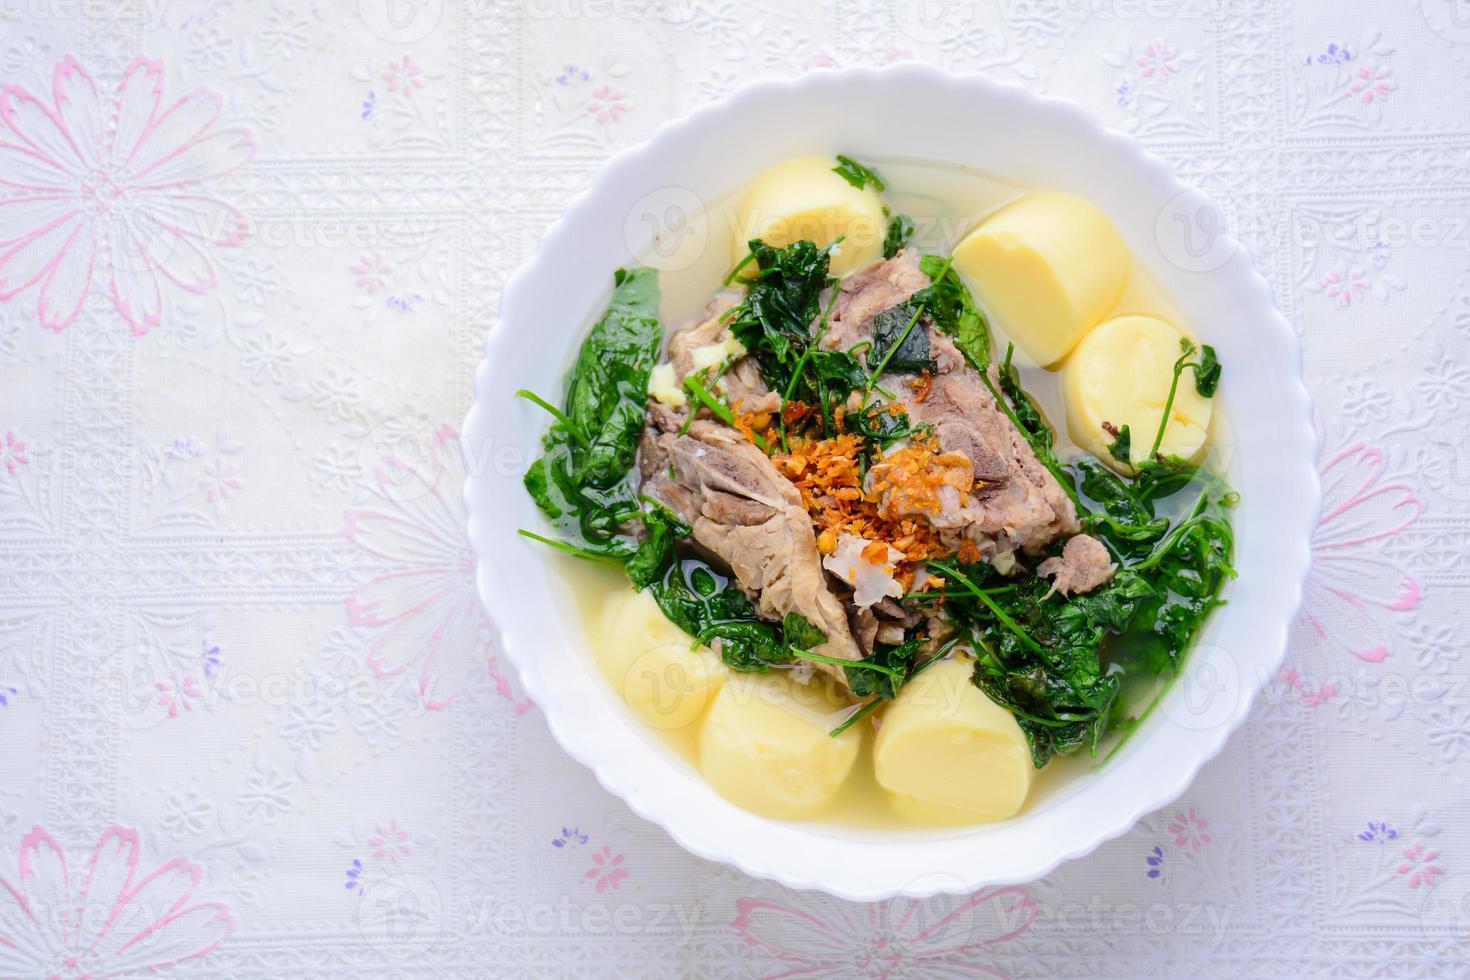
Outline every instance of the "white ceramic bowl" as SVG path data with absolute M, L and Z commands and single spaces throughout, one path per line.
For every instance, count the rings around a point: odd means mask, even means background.
M 978 77 L 957 77 L 915 64 L 877 70 L 818 71 L 791 81 L 758 83 L 659 130 L 646 144 L 618 154 L 543 238 L 535 254 L 504 289 L 499 326 L 490 334 L 465 430 L 469 532 L 478 561 L 478 590 L 499 633 L 499 646 L 566 752 L 592 769 L 602 784 L 696 855 L 733 864 L 749 874 L 854 900 L 953 892 L 1030 880 L 1128 830 L 1142 816 L 1174 800 L 1246 717 L 1254 694 L 1279 668 L 1306 574 L 1318 497 L 1314 438 L 1296 339 L 1246 253 L 1221 233 L 1218 212 L 1130 138 L 1105 129 L 1079 106 Z M 632 717 L 597 670 L 542 547 L 517 535 L 517 527 L 545 527 L 516 473 L 496 471 L 507 447 L 534 455 L 548 418 L 511 393 L 524 386 L 560 400 L 564 371 L 609 294 L 611 272 L 644 249 L 629 214 L 679 187 L 712 201 L 773 163 L 795 156 L 838 152 L 870 157 L 901 156 L 961 163 L 1037 186 L 1075 192 L 1103 208 L 1205 342 L 1215 345 L 1226 368 L 1220 394 L 1233 425 L 1238 580 L 1227 586 L 1228 606 L 1213 616 L 1180 681 L 1122 749 L 1099 770 L 1082 766 L 1011 821 L 959 829 L 880 832 L 762 818 L 729 804 Z

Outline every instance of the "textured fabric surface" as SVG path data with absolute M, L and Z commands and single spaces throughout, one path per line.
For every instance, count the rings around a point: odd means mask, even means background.
M 1470 9 L 1456 0 L 907 0 L 903 2 L 640 0 L 245 2 L 0 0 L 0 419 L 0 975 L 140 973 L 164 963 L 198 975 L 763 975 L 1097 977 L 1452 977 L 1470 960 L 1470 513 Z M 535 710 L 502 672 L 471 589 L 454 434 L 503 281 L 608 154 L 747 79 L 914 58 L 1074 98 L 1140 139 L 1221 204 L 1301 336 L 1321 434 L 1325 502 L 1311 581 L 1284 672 L 1269 680 L 1250 720 L 1179 802 L 1042 881 L 962 898 L 859 906 L 778 888 L 688 856 L 560 753 Z

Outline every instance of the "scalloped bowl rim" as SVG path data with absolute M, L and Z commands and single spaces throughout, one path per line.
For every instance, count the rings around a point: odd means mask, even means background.
M 1220 265 L 1205 270 L 1159 269 L 1159 232 L 1151 245 L 1138 219 L 1119 228 L 1136 252 L 1187 313 L 1195 291 L 1212 298 L 1248 329 L 1222 386 L 1236 438 L 1247 438 L 1269 421 L 1273 443 L 1239 453 L 1245 485 L 1272 489 L 1269 512 L 1245 491 L 1237 520 L 1240 579 L 1230 585 L 1230 603 L 1207 624 L 1208 653 L 1195 649 L 1185 674 L 1203 657 L 1211 669 L 1235 669 L 1234 699 L 1204 724 L 1176 714 L 1148 721 L 1103 772 L 1049 806 L 1000 823 L 933 833 L 864 835 L 846 828 L 768 820 L 729 805 L 654 743 L 610 691 L 566 623 L 535 620 L 557 605 L 544 562 L 514 536 L 524 511 L 519 480 L 484 472 L 484 449 L 507 440 L 530 452 L 528 432 L 544 431 L 544 417 L 512 413 L 507 393 L 522 384 L 502 375 L 501 362 L 547 366 L 553 386 L 604 297 L 613 267 L 633 260 L 625 238 L 621 258 L 604 225 L 622 215 L 663 161 L 705 154 L 698 139 L 757 113 L 793 118 L 769 141 L 791 149 L 751 148 L 747 164 L 711 159 L 706 165 L 752 176 L 766 164 L 810 150 L 827 126 L 846 152 L 883 154 L 876 124 L 815 114 L 822 100 L 857 103 L 864 93 L 878 110 L 903 93 L 922 93 L 917 116 L 955 102 L 1017 120 L 1007 145 L 1061 136 L 1089 152 L 1086 163 L 1058 159 L 1056 166 L 1078 171 L 1067 187 L 1095 180 L 1082 172 L 1116 161 L 1109 180 L 1139 182 L 1152 206 L 1208 207 L 1206 199 L 1180 182 L 1164 162 L 1070 101 L 1031 93 L 1020 86 L 909 63 L 885 68 L 817 71 L 789 80 L 755 82 L 660 128 L 646 142 L 615 154 L 588 189 L 572 201 L 502 291 L 500 326 L 490 331 L 475 379 L 475 398 L 462 430 L 468 534 L 477 559 L 476 587 L 489 614 L 498 650 L 510 659 L 527 694 L 541 707 L 555 740 L 606 788 L 697 856 L 734 865 L 750 875 L 862 902 L 902 895 L 915 897 L 1030 881 L 1126 832 L 1143 816 L 1175 800 L 1246 718 L 1255 695 L 1278 669 L 1304 588 L 1319 500 L 1315 434 L 1295 336 L 1244 249 L 1222 235 Z M 576 321 L 562 325 L 564 345 L 540 344 L 526 332 L 546 321 L 538 306 L 566 301 L 567 294 L 580 297 Z M 1089 196 L 1116 217 L 1143 204 L 1100 200 L 1115 192 L 1111 182 Z M 1229 347 L 1235 338 L 1198 329 L 1206 341 Z M 1246 580 L 1249 566 L 1271 571 L 1269 581 Z M 726 181 L 709 194 L 739 185 Z M 883 120 L 904 127 L 897 114 Z

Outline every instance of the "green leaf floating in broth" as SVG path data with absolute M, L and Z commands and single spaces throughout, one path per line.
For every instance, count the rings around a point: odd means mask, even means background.
M 642 267 L 615 273 L 613 294 L 607 309 L 582 346 L 568 375 L 565 408 L 562 412 L 528 392 L 522 394 L 551 411 L 554 421 L 543 441 L 543 454 L 533 462 L 524 479 L 524 486 L 567 543 L 579 553 L 627 558 L 636 546 L 625 526 L 640 510 L 630 470 L 636 455 L 637 440 L 643 421 L 649 375 L 657 359 L 664 332 L 656 314 L 660 296 L 656 270 Z
M 908 215 L 900 214 L 891 217 L 885 233 L 882 255 L 886 259 L 891 259 L 908 244 L 915 231 L 915 225 L 913 221 Z
M 717 646 L 725 664 L 735 670 L 746 672 L 766 672 L 772 665 L 788 663 L 792 660 L 779 625 L 759 619 L 749 599 L 739 587 L 701 559 L 670 560 L 661 577 L 652 585 L 652 595 L 669 620 L 702 643 Z
M 886 184 L 880 176 L 873 170 L 847 156 L 839 154 L 836 158 L 838 165 L 832 169 L 851 185 L 860 190 L 870 185 L 878 192 L 886 191 Z

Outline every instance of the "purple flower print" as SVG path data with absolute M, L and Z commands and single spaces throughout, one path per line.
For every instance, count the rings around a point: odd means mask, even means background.
M 375 90 L 369 90 L 361 105 L 360 117 L 363 121 L 367 121 L 371 120 L 375 113 L 376 109 L 377 96 Z
M 362 862 L 358 859 L 354 859 L 351 866 L 346 872 L 346 881 L 344 886 L 346 890 L 356 890 L 360 892 L 362 885 L 363 867 Z
M 30 460 L 25 454 L 27 447 L 26 442 L 22 440 L 12 431 L 7 430 L 0 440 L 0 464 L 10 476 L 17 476 L 20 470 L 29 465 Z
M 1148 869 L 1145 873 L 1149 879 L 1161 879 L 1165 856 L 1160 846 L 1154 844 L 1146 858 Z
M 1395 868 L 1397 874 L 1407 877 L 1409 888 L 1416 889 L 1423 887 L 1428 888 L 1434 886 L 1436 877 L 1444 874 L 1443 869 L 1433 863 L 1437 858 L 1437 851 L 1427 851 L 1422 843 L 1416 842 L 1401 853 L 1405 861 Z
M 412 313 L 422 301 L 422 295 L 418 293 L 413 293 L 401 296 L 397 295 L 389 296 L 386 301 L 387 307 L 395 312 L 402 313 Z
M 1202 847 L 1211 843 L 1213 838 L 1205 832 L 1208 822 L 1196 814 L 1195 808 L 1191 807 L 1186 811 L 1177 812 L 1168 828 L 1168 832 L 1173 835 L 1173 843 L 1176 848 L 1184 849 L 1197 854 Z
M 0 687 L 0 707 L 8 707 L 10 703 L 10 699 L 18 695 L 18 689 L 11 687 Z
M 1356 57 L 1347 47 L 1338 45 L 1331 42 L 1324 51 L 1314 55 L 1308 55 L 1304 62 L 1309 65 L 1318 64 L 1323 65 L 1342 64 L 1352 60 Z
M 1383 241 L 1376 241 L 1368 246 L 1367 250 L 1372 267 L 1377 270 L 1381 270 L 1387 266 L 1391 257 L 1388 246 Z
M 1126 78 L 1117 86 L 1116 93 L 1116 99 L 1117 105 L 1121 108 L 1125 108 L 1132 104 L 1134 98 L 1135 90 L 1131 79 Z
M 1398 831 L 1385 822 L 1378 822 L 1368 821 L 1366 830 L 1359 833 L 1358 838 L 1365 842 L 1375 842 L 1382 844 L 1395 839 L 1399 836 Z
M 563 827 L 560 836 L 552 840 L 552 847 L 570 849 L 589 843 L 589 836 L 581 833 L 577 826 L 570 829 Z
M 212 678 L 221 663 L 221 647 L 217 644 L 211 645 L 207 639 L 202 643 L 204 648 L 202 653 L 203 671 L 206 677 Z
M 204 87 L 165 102 L 167 71 L 162 61 L 139 57 L 129 64 L 114 88 L 102 87 L 69 55 L 56 65 L 47 101 L 16 84 L 0 90 L 0 185 L 24 194 L 0 200 L 0 240 L 10 243 L 0 257 L 0 301 L 9 301 L 26 289 L 38 288 L 37 317 L 45 328 L 61 331 L 76 319 L 95 280 L 135 335 L 144 334 L 163 320 L 164 290 L 173 287 L 198 295 L 210 292 L 218 281 L 207 248 L 241 246 L 249 231 L 243 214 L 231 205 L 199 193 L 200 182 L 238 168 L 254 156 L 254 141 L 247 129 L 215 129 L 224 108 L 224 97 Z
M 622 880 L 628 876 L 628 870 L 623 867 L 624 855 L 612 852 L 610 847 L 605 846 L 593 858 L 593 866 L 584 873 L 584 880 L 595 882 L 595 888 L 598 893 L 617 890 Z
M 590 76 L 587 71 L 574 64 L 567 64 L 555 79 L 558 85 L 566 85 L 578 82 L 586 82 L 590 80 Z

